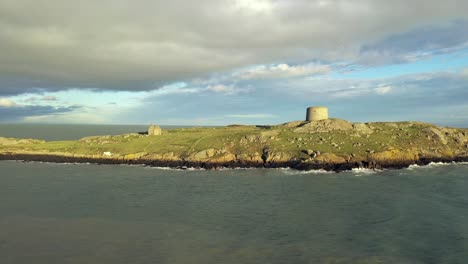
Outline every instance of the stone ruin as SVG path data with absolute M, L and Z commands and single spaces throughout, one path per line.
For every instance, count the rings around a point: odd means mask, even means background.
M 162 133 L 162 128 L 161 130 L 160 126 L 156 126 L 152 124 L 151 124 L 148 130 L 148 135 L 150 136 L 154 136 L 161 135 Z

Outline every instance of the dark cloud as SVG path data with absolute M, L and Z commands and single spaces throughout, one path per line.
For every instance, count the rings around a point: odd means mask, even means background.
M 41 106 L 24 106 L 4 107 L 0 106 L 0 122 L 9 122 L 20 121 L 26 117 L 43 116 L 67 113 L 80 109 L 81 107 L 77 106 L 63 107 Z
M 468 20 L 462 20 L 440 25 L 433 25 L 420 28 L 403 33 L 393 35 L 379 42 L 369 45 L 364 45 L 361 49 L 361 62 L 368 63 L 377 62 L 385 63 L 398 62 L 407 62 L 418 58 L 456 51 L 467 47 L 468 39 Z
M 344 0 L 296 1 L 272 0 L 202 0 L 198 1 L 126 0 L 81 1 L 61 0 L 0 0 L 0 94 L 7 95 L 29 92 L 38 88 L 57 90 L 73 88 L 96 88 L 120 90 L 143 90 L 156 88 L 167 82 L 188 79 L 218 71 L 223 71 L 254 64 L 273 63 L 290 63 L 315 60 L 332 61 L 355 60 L 359 55 L 362 45 L 375 42 L 398 33 L 433 24 L 444 23 L 453 19 L 467 19 L 468 2 L 464 0 L 420 0 L 406 1 L 363 0 L 351 1 Z M 411 49 L 413 44 L 408 44 L 406 49 Z

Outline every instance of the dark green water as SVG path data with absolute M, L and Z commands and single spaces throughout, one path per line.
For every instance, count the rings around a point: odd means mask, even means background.
M 0 166 L 0 264 L 34 263 L 38 264 L 75 263 L 117 264 L 124 263 L 375 263 L 468 263 L 468 165 L 445 165 L 372 173 L 358 172 L 334 174 L 324 173 L 306 174 L 285 170 L 176 171 L 140 167 L 28 163 L 3 161 Z

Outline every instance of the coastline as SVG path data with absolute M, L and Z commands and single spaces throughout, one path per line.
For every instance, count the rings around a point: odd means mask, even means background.
M 72 141 L 47 141 L 35 139 L 0 138 L 0 160 L 16 160 L 65 163 L 122 164 L 185 169 L 190 168 L 199 168 L 211 170 L 227 168 L 290 168 L 303 171 L 320 170 L 340 172 L 359 168 L 372 169 L 397 169 L 406 168 L 412 165 L 424 165 L 434 162 L 468 162 L 468 129 L 442 127 L 420 122 L 394 122 L 354 123 L 338 119 L 307 122 L 295 121 L 274 126 L 232 126 L 212 128 L 197 127 L 158 131 L 157 135 L 149 135 L 138 133 L 87 137 Z
M 455 163 L 468 162 L 468 156 L 461 156 L 450 158 L 439 157 L 425 158 L 421 158 L 417 160 L 384 161 L 366 160 L 355 162 L 333 163 L 313 163 L 301 162 L 300 160 L 283 162 L 264 162 L 266 163 L 247 161 L 211 162 L 180 160 L 155 160 L 141 159 L 127 160 L 107 158 L 75 157 L 55 155 L 35 154 L 16 154 L 0 153 L 0 160 L 20 161 L 31 162 L 70 163 L 87 163 L 99 165 L 140 165 L 152 167 L 163 167 L 177 169 L 191 169 L 189 168 L 210 170 L 227 169 L 250 168 L 288 168 L 302 171 L 321 170 L 338 173 L 360 168 L 365 169 L 403 169 L 408 168 L 413 165 L 423 166 L 432 163 Z

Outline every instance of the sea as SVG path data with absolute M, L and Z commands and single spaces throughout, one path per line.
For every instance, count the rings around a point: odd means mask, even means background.
M 0 264 L 33 263 L 37 264 L 72 263 L 100 264 L 187 263 L 219 264 L 226 263 L 325 263 L 399 263 L 417 264 L 468 263 L 468 163 L 452 164 L 433 163 L 427 166 L 412 166 L 408 169 L 375 171 L 361 170 L 339 173 L 316 171 L 307 172 L 284 169 L 181 170 L 140 166 L 79 164 L 63 164 L 15 161 L 0 161 Z M 71 129 L 65 125 L 38 125 L 45 140 L 64 140 L 59 131 L 68 131 L 67 139 L 100 131 L 107 135 L 117 130 L 100 127 Z M 0 125 L 0 136 L 9 136 L 5 131 L 15 131 L 11 126 L 5 130 L 5 125 Z M 32 137 L 23 130 L 15 134 Z
M 117 135 L 129 133 L 134 133 L 147 132 L 150 125 L 93 125 L 71 124 L 34 124 L 24 123 L 2 124 L 0 122 L 0 137 L 23 138 L 32 138 L 50 141 L 77 140 L 84 137 L 90 136 L 113 135 Z M 160 126 L 164 129 L 171 129 L 189 127 L 187 126 L 178 126 L 170 125 L 168 126 Z

